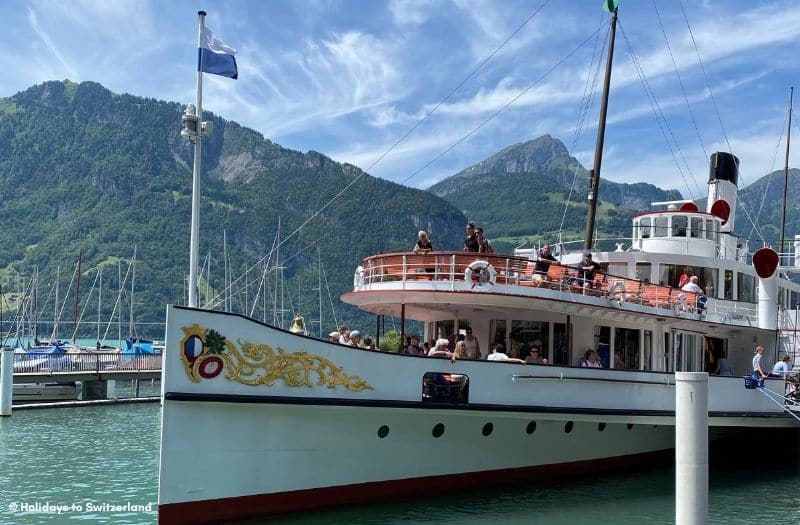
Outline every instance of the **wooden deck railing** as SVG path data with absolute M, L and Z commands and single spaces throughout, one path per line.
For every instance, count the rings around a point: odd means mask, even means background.
M 462 252 L 434 252 L 423 255 L 408 253 L 394 253 L 374 255 L 363 259 L 354 284 L 356 289 L 376 283 L 437 281 L 462 282 L 467 279 L 468 268 L 477 270 L 470 272 L 473 280 L 477 279 L 476 274 L 489 264 L 493 270 L 493 276 L 482 275 L 483 279 L 491 278 L 496 285 L 545 288 L 590 296 L 601 297 L 620 302 L 629 302 L 658 308 L 685 311 L 697 311 L 698 294 L 670 287 L 612 275 L 597 271 L 590 286 L 584 286 L 583 273 L 580 268 L 556 263 L 551 264 L 546 275 L 536 275 L 534 271 L 535 263 L 524 257 L 496 254 L 482 254 Z M 513 287 L 508 291 L 513 294 Z

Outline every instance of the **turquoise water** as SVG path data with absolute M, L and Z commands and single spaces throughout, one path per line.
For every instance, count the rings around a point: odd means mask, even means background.
M 122 524 L 150 524 L 155 522 L 160 414 L 159 403 L 18 411 L 10 418 L 0 418 L 0 525 L 87 522 Z M 530 523 L 548 525 L 574 524 L 653 525 L 674 523 L 674 474 L 670 464 L 622 474 L 597 476 L 545 484 L 531 484 L 456 493 L 445 486 L 435 494 L 390 504 L 353 506 L 346 509 L 308 513 L 276 520 L 251 520 L 248 525 L 270 523 L 286 525 L 355 524 L 445 524 Z M 799 444 L 796 433 L 759 442 L 749 441 L 734 449 L 719 450 L 710 478 L 710 524 L 731 525 L 800 524 L 800 473 L 798 459 Z M 68 510 L 59 515 L 30 509 L 26 512 L 8 510 L 11 503 L 81 506 L 82 510 Z M 151 509 L 114 510 L 101 505 L 127 505 L 151 505 Z M 762 460 L 759 469 L 747 467 L 755 449 Z M 88 511 L 89 505 L 101 506 L 99 510 Z

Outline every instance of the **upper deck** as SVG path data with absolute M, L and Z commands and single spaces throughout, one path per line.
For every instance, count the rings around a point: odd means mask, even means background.
M 597 271 L 589 288 L 582 285 L 583 273 L 579 267 L 556 263 L 551 264 L 546 277 L 534 276 L 535 261 L 525 257 L 500 254 L 483 254 L 459 252 L 433 252 L 425 255 L 406 253 L 379 254 L 365 258 L 355 272 L 353 291 L 343 295 L 342 299 L 367 311 L 399 316 L 401 303 L 407 308 L 406 315 L 413 318 L 421 315 L 424 310 L 454 308 L 470 305 L 488 308 L 555 309 L 568 312 L 572 309 L 609 309 L 630 314 L 647 314 L 680 319 L 748 326 L 756 325 L 757 309 L 755 304 L 709 298 L 704 311 L 698 311 L 696 294 L 679 289 Z

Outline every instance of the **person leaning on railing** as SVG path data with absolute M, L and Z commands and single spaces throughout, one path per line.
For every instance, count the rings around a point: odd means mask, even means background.
M 418 231 L 418 240 L 412 249 L 413 253 L 418 254 L 426 254 L 432 251 L 433 247 L 431 242 L 428 237 L 426 231 Z

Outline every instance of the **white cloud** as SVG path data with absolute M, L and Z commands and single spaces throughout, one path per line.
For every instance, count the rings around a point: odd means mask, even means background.
M 395 22 L 399 25 L 419 25 L 425 22 L 429 17 L 432 11 L 433 4 L 433 0 L 390 0 L 388 7 Z

